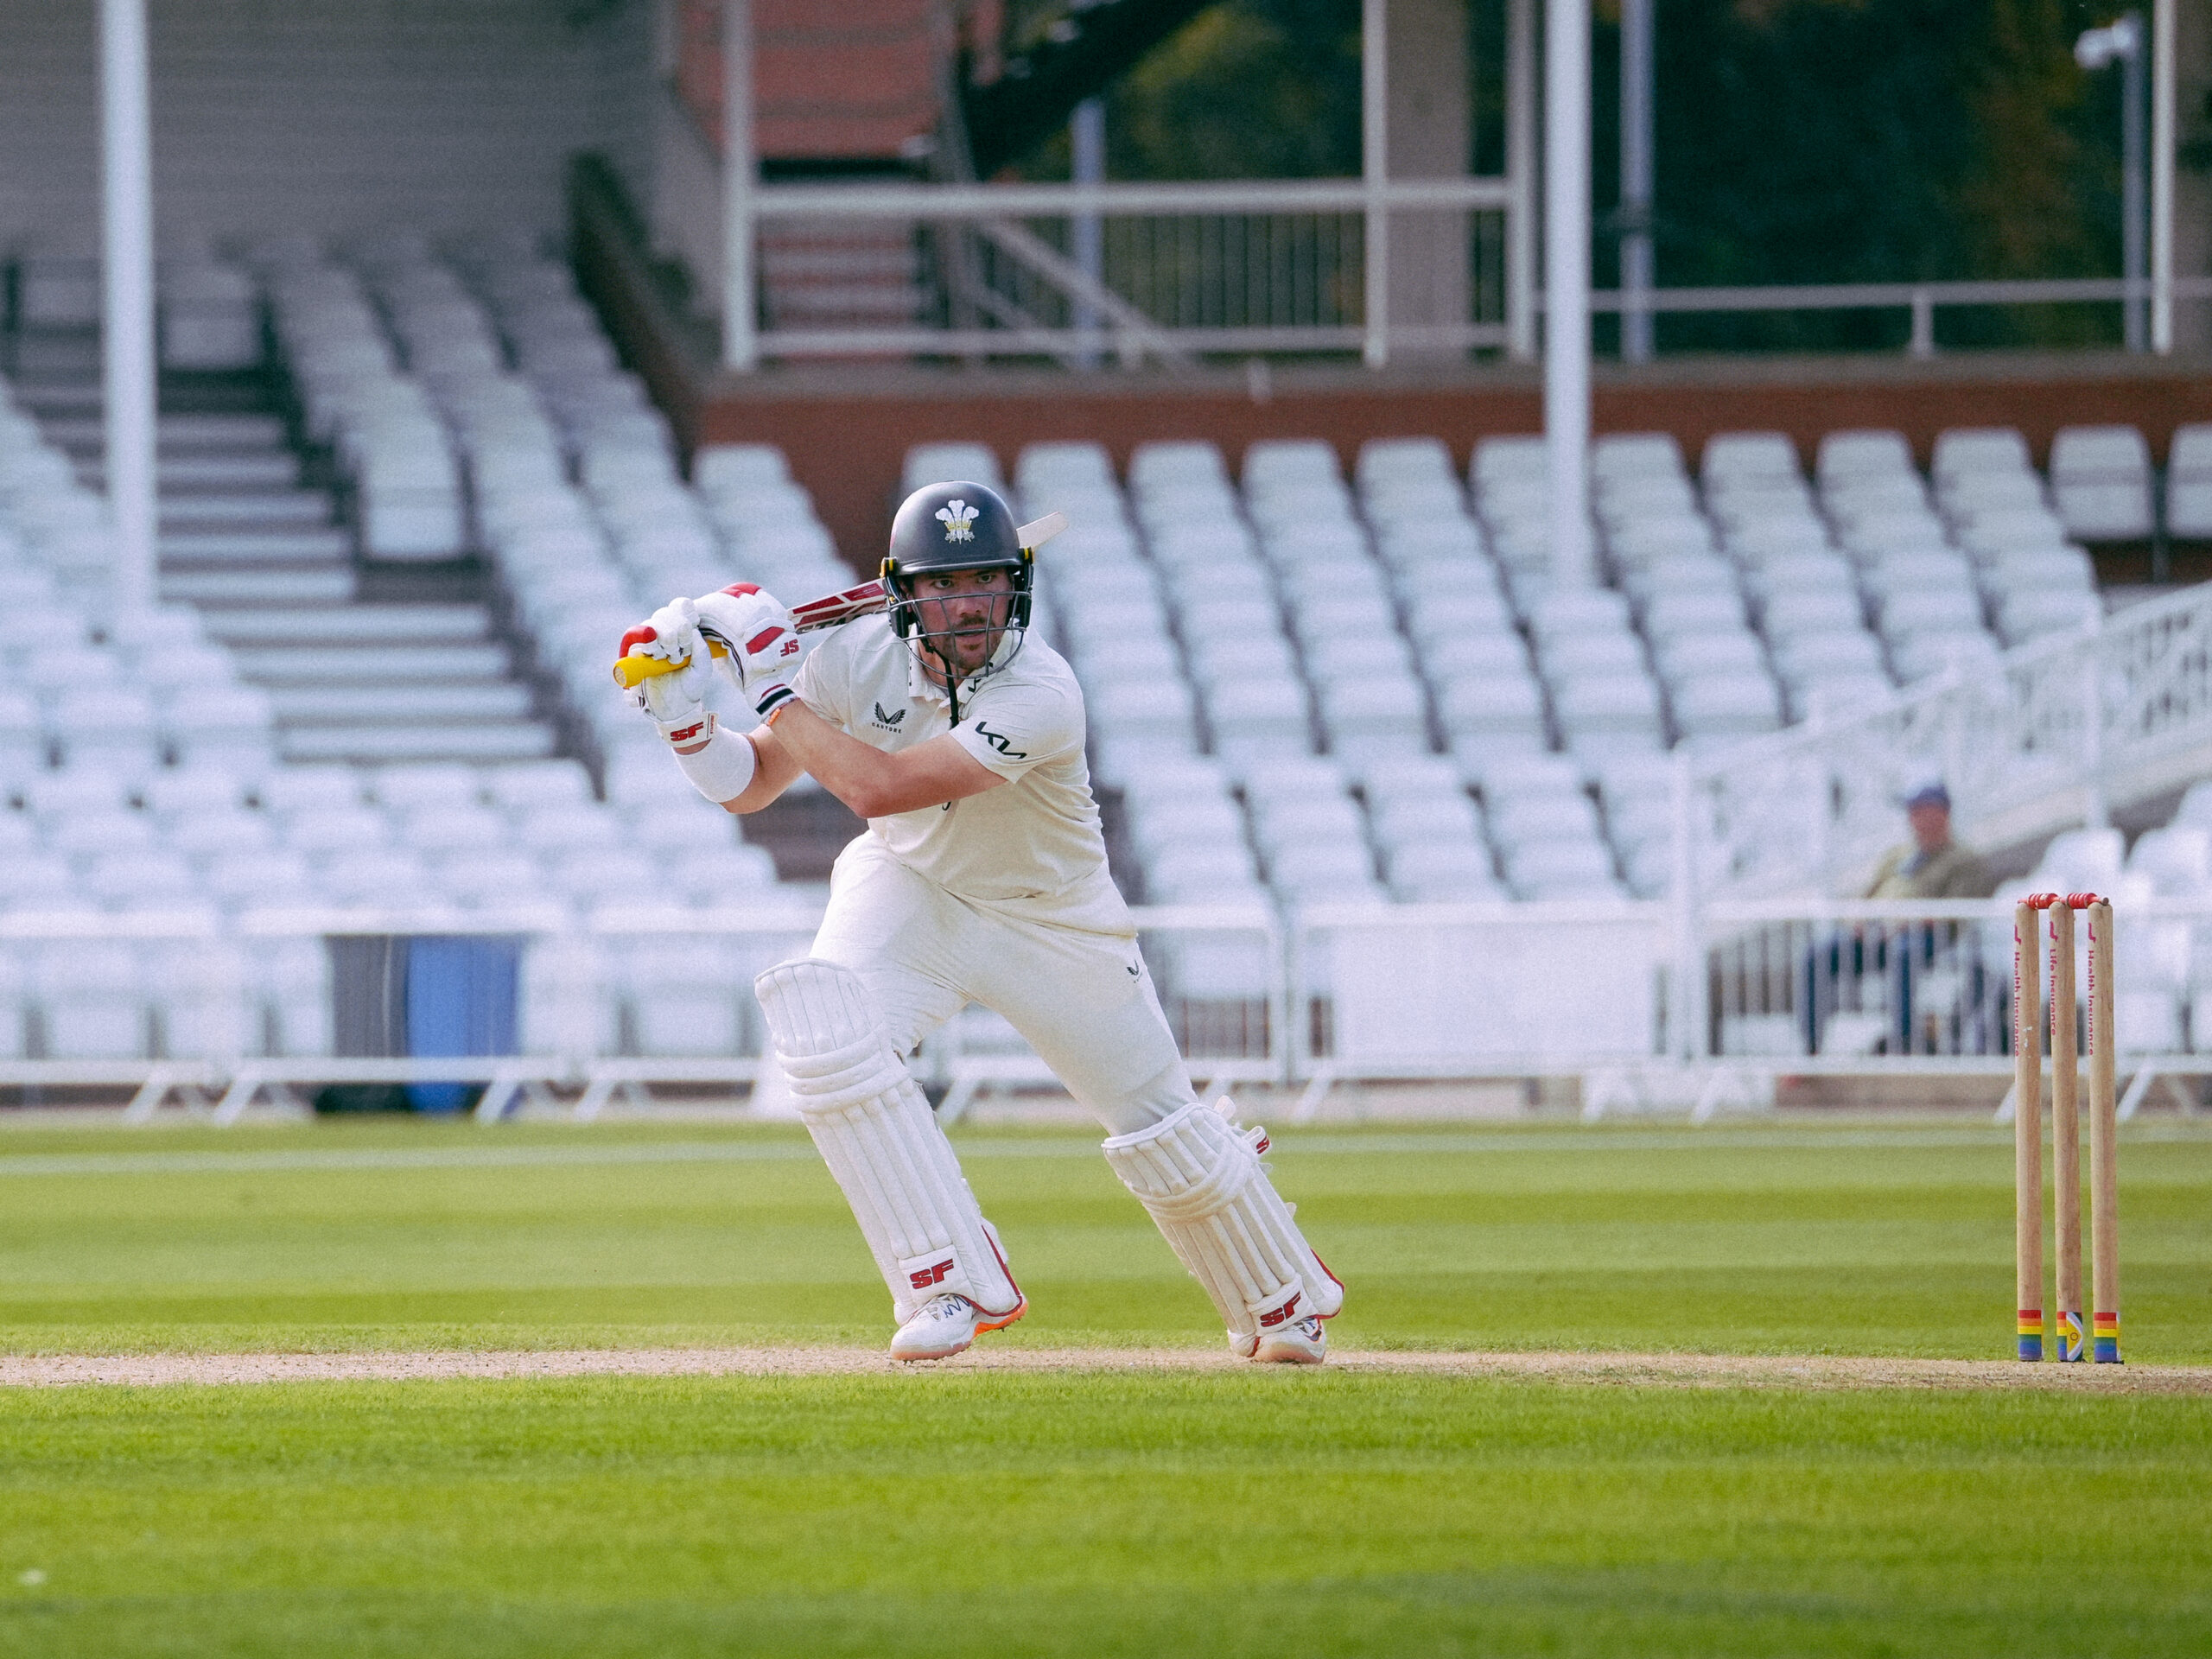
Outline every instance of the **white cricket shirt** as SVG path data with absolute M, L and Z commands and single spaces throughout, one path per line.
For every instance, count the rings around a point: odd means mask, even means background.
M 950 804 L 871 819 L 868 829 L 900 862 L 964 900 L 1006 915 L 1088 931 L 1127 936 L 1135 932 L 1124 902 L 1111 880 L 1084 753 L 1086 723 L 1081 690 L 1067 661 L 1031 632 L 1008 665 L 963 688 L 960 724 L 952 726 L 949 700 L 882 614 L 857 620 L 827 632 L 794 678 L 794 690 L 814 712 L 879 750 L 896 753 L 948 731 L 977 761 L 1007 781 L 1004 785 Z

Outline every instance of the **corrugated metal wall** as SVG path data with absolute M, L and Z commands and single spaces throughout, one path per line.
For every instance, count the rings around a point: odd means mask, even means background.
M 157 216 L 165 238 L 290 232 L 341 233 L 397 224 L 442 233 L 477 228 L 559 227 L 565 157 L 582 148 L 609 151 L 632 173 L 646 166 L 651 0 L 149 0 Z M 93 252 L 99 217 L 96 8 L 91 0 L 0 0 L 0 242 L 60 253 Z

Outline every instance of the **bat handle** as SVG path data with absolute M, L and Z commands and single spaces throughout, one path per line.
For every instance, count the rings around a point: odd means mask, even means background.
M 690 665 L 690 658 L 675 660 L 637 655 L 628 655 L 617 659 L 613 670 L 615 682 L 625 690 L 632 689 L 646 680 L 677 672 Z M 726 658 L 730 654 L 727 647 L 716 641 L 709 640 L 709 653 L 715 658 Z

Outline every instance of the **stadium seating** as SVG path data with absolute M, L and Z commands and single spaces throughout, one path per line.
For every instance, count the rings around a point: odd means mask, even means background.
M 1666 751 L 1738 741 L 1823 714 L 1838 718 L 1920 678 L 1992 663 L 2004 648 L 2080 626 L 2098 607 L 2090 563 L 2075 540 L 2139 535 L 2149 498 L 2147 451 L 2130 429 L 2074 428 L 2056 446 L 2048 489 L 2015 431 L 1946 432 L 1925 477 L 1898 433 L 1840 430 L 1822 439 L 1808 479 L 1794 443 L 1778 433 L 1720 434 L 1707 443 L 1693 477 L 1676 443 L 1661 434 L 1605 436 L 1592 446 L 1590 525 L 1605 585 L 1573 593 L 1552 590 L 1546 454 L 1537 437 L 1488 438 L 1475 444 L 1463 486 L 1444 444 L 1427 437 L 1368 443 L 1347 480 L 1333 448 L 1311 440 L 1255 443 L 1237 469 L 1205 442 L 1147 442 L 1130 456 L 1125 494 L 1103 450 L 1077 443 L 1033 445 L 1016 458 L 1014 483 L 1025 514 L 1068 510 L 1078 526 L 1041 564 L 1049 625 L 1089 685 L 1101 781 L 1129 791 L 1135 816 L 1147 767 L 1207 760 L 1205 823 L 1217 823 L 1223 792 L 1241 804 L 1249 849 L 1202 858 L 1163 828 L 1142 827 L 1135 842 L 1150 887 L 1181 892 L 1231 869 L 1240 892 L 1257 874 L 1286 902 L 1336 875 L 1355 893 L 1376 882 L 1397 897 L 1656 894 L 1668 881 Z M 1271 779 L 1332 762 L 1312 786 L 1333 801 L 1347 784 L 1363 810 L 1362 847 L 1346 817 L 1287 818 L 1268 799 Z M 910 452 L 904 483 L 955 474 L 997 480 L 999 458 L 978 444 L 937 444 Z M 2200 478 L 2212 529 L 2212 426 L 2176 437 L 2174 503 Z M 1402 760 L 1425 779 L 1418 803 L 1381 789 L 1382 770 Z M 1541 790 L 1509 763 L 1540 761 Z
M 261 244 L 243 265 L 163 290 L 177 319 L 207 314 L 175 349 L 211 368 L 225 353 L 223 304 L 264 294 L 313 437 L 331 442 L 356 480 L 366 551 L 387 559 L 445 557 L 476 539 L 494 559 L 515 613 L 607 759 L 605 803 L 575 760 L 351 766 L 285 764 L 274 745 L 270 694 L 239 680 L 237 658 L 188 605 L 111 625 L 94 620 L 110 554 L 102 507 L 35 420 L 0 389 L 0 651 L 67 657 L 81 665 L 68 687 L 0 696 L 2 903 L 10 909 L 81 910 L 95 932 L 103 916 L 352 906 L 498 912 L 524 904 L 575 916 L 637 902 L 760 906 L 778 891 L 773 867 L 727 817 L 709 813 L 607 682 L 607 656 L 623 626 L 665 598 L 751 575 L 799 597 L 852 580 L 774 449 L 741 447 L 701 453 L 695 486 L 680 477 L 666 426 L 614 358 L 566 268 L 530 238 L 486 238 L 443 256 L 415 237 L 391 236 L 334 251 L 299 238 Z M 130 976 L 99 953 L 48 952 L 0 988 L 0 1050 L 86 1059 L 175 1052 L 326 1052 L 331 1039 L 327 962 L 312 938 L 303 953 L 280 941 L 242 972 L 213 971 L 202 952 L 136 948 Z M 639 1042 L 632 977 L 599 988 L 613 1041 Z M 754 968 L 733 961 L 722 988 L 731 1008 Z M 744 1033 L 734 1026 L 700 1040 L 728 1052 Z M 474 483 L 474 522 L 458 480 Z M 51 304 L 68 299 L 57 270 Z
M 1735 741 L 1863 706 L 1919 677 L 1973 666 L 2095 613 L 2094 576 L 2078 542 L 2139 537 L 2154 516 L 2148 449 L 2128 429 L 2067 428 L 2043 479 L 2014 432 L 1947 432 L 1924 477 L 1896 433 L 1829 433 L 1809 474 L 1779 434 L 1722 434 L 1693 460 L 1662 435 L 1608 435 L 1592 446 L 1588 516 L 1603 585 L 1563 592 L 1550 579 L 1550 499 L 1540 439 L 1485 438 L 1465 460 L 1428 436 L 1367 443 L 1352 462 L 1320 442 L 1265 442 L 1233 458 L 1203 441 L 1140 445 L 1122 476 L 1096 446 L 1051 442 L 1003 458 L 980 444 L 921 445 L 906 458 L 905 486 L 961 476 L 1010 487 L 1025 518 L 1060 508 L 1075 524 L 1041 562 L 1037 626 L 1073 661 L 1090 694 L 1095 775 L 1119 797 L 1141 896 L 1160 904 L 1591 898 L 1659 894 L 1671 876 L 1669 750 Z M 238 321 L 264 301 L 311 439 L 330 444 L 353 482 L 366 550 L 404 562 L 480 548 L 493 563 L 517 628 L 602 758 L 603 803 L 575 761 L 322 767 L 279 759 L 271 702 L 188 606 L 102 630 L 88 604 L 110 556 L 101 504 L 27 411 L 0 397 L 0 650 L 72 650 L 86 671 L 67 690 L 0 694 L 1 903 L 109 913 L 344 904 L 493 910 L 527 899 L 581 916 L 637 902 L 748 902 L 776 893 L 774 870 L 732 823 L 706 812 L 606 679 L 606 652 L 623 626 L 667 597 L 749 578 L 798 599 L 854 580 L 778 449 L 709 446 L 683 465 L 667 423 L 617 358 L 565 265 L 535 238 L 489 234 L 448 247 L 393 232 L 334 246 L 276 238 L 227 264 L 204 251 L 162 279 L 177 366 L 246 361 Z M 326 972 L 213 965 L 198 975 L 144 951 L 133 975 L 43 957 L 0 988 L 0 1049 L 152 1053 L 188 1029 L 253 1049 L 328 1044 Z M 552 1031 L 581 995 L 600 1049 L 677 1040 L 648 1025 L 682 1019 L 644 952 L 588 987 L 556 964 L 526 974 L 524 1028 Z M 2175 534 L 2212 534 L 2212 427 L 2175 435 L 2164 512 Z M 699 1041 L 715 1052 L 746 1040 L 741 962 L 708 953 Z M 2202 882 L 2202 805 L 2112 878 Z M 22 268 L 38 315 L 72 315 L 83 272 L 62 260 Z M 1265 966 L 1230 954 L 1204 969 L 1224 996 L 1264 990 Z M 2185 950 L 2173 997 L 2198 994 Z

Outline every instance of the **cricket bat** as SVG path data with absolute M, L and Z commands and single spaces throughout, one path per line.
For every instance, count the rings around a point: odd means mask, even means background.
M 791 612 L 798 632 L 806 633 L 883 611 L 889 601 L 880 580 L 868 582 L 794 606 Z M 676 672 L 689 665 L 689 658 L 678 661 L 631 654 L 618 659 L 613 669 L 615 682 L 626 690 L 646 679 Z M 1056 511 L 1017 529 L 1020 545 L 1033 550 L 1070 526 L 1065 514 Z M 718 658 L 729 655 L 728 642 L 702 628 L 711 655 Z

